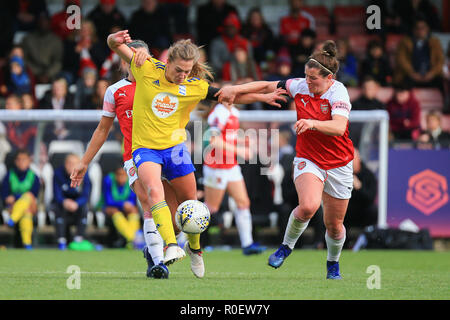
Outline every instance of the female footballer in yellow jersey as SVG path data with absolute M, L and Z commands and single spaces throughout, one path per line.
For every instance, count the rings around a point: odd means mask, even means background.
M 179 203 L 196 198 L 196 181 L 193 173 L 195 170 L 185 144 L 185 128 L 189 120 L 190 113 L 202 99 L 218 99 L 213 96 L 220 90 L 211 86 L 203 78 L 207 75 L 212 77 L 207 66 L 198 62 L 200 56 L 198 47 L 189 40 L 181 40 L 175 43 L 169 48 L 167 65 L 149 56 L 142 66 L 137 67 L 132 50 L 125 44 L 132 41 L 126 29 L 109 35 L 107 40 L 108 46 L 123 59 L 131 64 L 131 70 L 136 80 L 136 87 L 133 110 L 132 147 L 133 159 L 142 183 L 149 193 L 152 215 L 160 234 L 168 246 L 163 261 L 166 266 L 185 257 L 185 252 L 177 244 L 170 211 L 165 200 L 163 185 L 161 181 L 162 176 L 170 181 Z M 195 276 L 200 278 L 204 276 L 205 269 L 201 251 L 199 234 L 189 234 L 185 249 L 191 259 L 191 269 Z M 283 89 L 267 94 L 245 94 L 237 97 L 235 103 L 248 103 L 259 101 L 278 106 L 277 100 L 285 100 L 282 94 L 286 93 Z

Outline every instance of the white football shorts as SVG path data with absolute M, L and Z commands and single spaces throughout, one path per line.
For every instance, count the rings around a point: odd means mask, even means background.
M 295 157 L 293 162 L 294 168 L 293 181 L 295 181 L 297 177 L 304 173 L 311 173 L 318 177 L 324 184 L 324 192 L 335 198 L 342 199 L 350 199 L 353 187 L 353 161 L 350 161 L 347 165 L 329 170 L 324 170 L 320 168 L 313 162 L 304 158 Z
M 203 177 L 204 181 L 203 182 L 204 186 L 205 186 L 217 189 L 225 190 L 229 182 L 234 182 L 243 180 L 243 176 L 239 165 L 235 165 L 234 167 L 227 169 L 212 168 L 208 166 L 204 165 L 203 168 Z
M 124 169 L 126 172 L 128 176 L 128 179 L 129 185 L 134 192 L 133 186 L 134 182 L 138 179 L 138 176 L 136 168 L 134 164 L 133 159 L 130 159 L 124 162 Z

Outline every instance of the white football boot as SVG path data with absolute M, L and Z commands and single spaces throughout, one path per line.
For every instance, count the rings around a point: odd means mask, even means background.
M 175 245 L 170 245 L 167 247 L 163 261 L 164 265 L 169 265 L 174 263 L 174 262 L 182 260 L 186 255 L 184 250 L 177 245 L 173 244 Z
M 205 268 L 203 259 L 202 255 L 202 251 L 197 252 L 197 253 L 192 251 L 189 246 L 189 242 L 186 242 L 184 248 L 190 257 L 191 261 L 191 269 L 193 273 L 196 277 L 201 278 L 204 276 L 205 272 Z

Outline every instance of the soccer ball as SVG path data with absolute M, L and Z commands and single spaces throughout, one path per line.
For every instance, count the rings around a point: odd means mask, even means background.
M 184 232 L 190 234 L 199 234 L 206 230 L 209 224 L 210 220 L 210 214 L 209 210 L 205 204 L 197 200 L 186 200 L 178 206 L 175 216 L 175 221 L 178 228 Z

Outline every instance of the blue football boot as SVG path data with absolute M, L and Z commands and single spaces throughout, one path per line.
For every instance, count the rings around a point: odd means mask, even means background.
M 250 245 L 250 246 L 243 248 L 243 254 L 246 255 L 259 254 L 266 250 L 267 248 L 263 246 L 260 246 L 259 243 L 255 242 Z
M 339 268 L 339 262 L 333 261 L 334 262 L 328 261 L 327 262 L 327 279 L 339 280 L 342 279 Z
M 274 268 L 279 268 L 283 263 L 285 259 L 289 256 L 292 251 L 287 245 L 280 245 L 276 252 L 269 256 L 269 260 L 268 262 L 269 266 L 273 267 Z
M 160 279 L 168 279 L 169 275 L 169 271 L 166 265 L 165 266 L 163 262 L 161 262 L 157 265 L 152 266 L 148 272 L 147 271 L 147 276 L 151 278 Z

